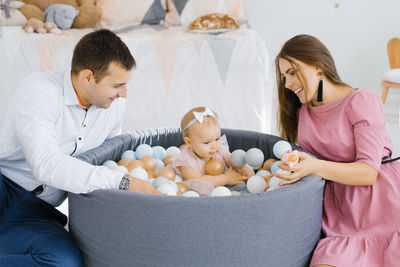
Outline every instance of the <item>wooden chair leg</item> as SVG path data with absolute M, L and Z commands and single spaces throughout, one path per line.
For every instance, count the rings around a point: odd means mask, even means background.
M 382 99 L 383 104 L 385 103 L 387 96 L 389 88 L 388 87 L 384 87 L 382 91 L 381 99 Z

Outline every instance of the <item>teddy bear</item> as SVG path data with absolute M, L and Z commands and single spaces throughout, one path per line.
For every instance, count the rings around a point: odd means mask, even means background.
M 64 28 L 57 25 L 60 28 L 65 29 L 69 27 L 76 28 L 87 28 L 94 27 L 100 24 L 102 13 L 101 9 L 96 6 L 95 0 L 20 0 L 26 4 L 17 9 L 26 17 L 27 21 L 22 28 L 27 29 L 33 29 L 36 33 L 39 26 L 43 32 L 43 25 L 39 25 L 38 20 L 44 22 L 48 22 L 49 18 L 44 15 L 47 13 L 49 7 L 52 8 L 56 5 L 60 7 L 64 5 L 64 9 L 68 6 L 77 11 L 70 18 L 70 25 L 65 26 Z M 50 27 L 52 29 L 45 31 L 48 32 L 52 30 L 53 25 L 50 24 L 46 27 Z M 55 20 L 50 20 L 51 22 L 55 22 L 57 24 Z M 38 19 L 33 21 L 32 18 Z M 50 12 L 54 16 L 54 12 Z
M 28 33 L 36 32 L 39 33 L 60 33 L 61 31 L 57 26 L 57 25 L 51 22 L 46 22 L 46 23 L 38 19 L 34 18 L 30 18 L 27 23 L 26 22 L 23 26 L 23 29 Z

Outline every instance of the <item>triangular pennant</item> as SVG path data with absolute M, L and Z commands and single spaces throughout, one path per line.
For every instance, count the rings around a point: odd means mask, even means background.
M 142 23 L 151 24 L 161 24 L 161 22 L 165 16 L 165 12 L 161 2 L 161 0 L 154 0 L 152 4 L 147 12 L 144 17 L 142 21 Z
M 165 87 L 167 92 L 169 91 L 171 79 L 173 74 L 176 58 L 182 41 L 178 41 L 166 40 L 165 38 L 161 38 L 153 41 L 156 51 L 157 57 L 159 62 L 160 68 L 162 74 Z
M 229 13 L 226 5 L 225 4 L 224 0 L 220 0 L 216 9 L 217 14 L 218 13 L 222 13 L 227 14 Z
M 174 5 L 179 14 L 180 16 L 182 12 L 186 5 L 189 0 L 170 0 Z
M 225 84 L 226 79 L 227 75 L 230 65 L 233 50 L 236 44 L 236 40 L 230 39 L 209 39 L 207 41 L 212 52 L 214 56 L 219 73 L 224 84 Z
M 236 1 L 231 14 L 232 14 L 233 17 L 239 20 L 244 19 L 244 14 L 242 14 L 242 11 L 241 0 L 236 0 Z
M 211 10 L 216 10 L 219 3 L 219 1 L 211 0 L 191 0 L 190 3 L 191 4 L 194 11 L 194 14 L 196 18 L 203 15 L 210 13 Z

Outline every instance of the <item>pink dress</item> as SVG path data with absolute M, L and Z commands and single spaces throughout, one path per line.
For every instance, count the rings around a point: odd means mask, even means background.
M 310 266 L 318 264 L 327 264 L 339 267 L 371 267 L 400 266 L 400 162 L 396 161 L 381 165 L 382 158 L 392 154 L 392 144 L 385 130 L 385 121 L 383 107 L 380 97 L 375 93 L 366 89 L 358 89 L 341 99 L 325 105 L 314 107 L 310 110 L 304 105 L 299 110 L 298 142 L 300 146 L 320 159 L 338 162 L 364 162 L 380 172 L 373 186 L 350 186 L 327 181 L 324 198 L 324 209 L 322 221 L 322 228 L 326 237 L 320 240 L 314 252 Z
M 205 174 L 204 167 L 206 162 L 198 157 L 196 155 L 190 147 L 185 146 L 178 155 L 174 158 L 173 162 L 173 166 L 175 167 L 177 174 L 182 175 L 176 167 L 184 166 L 191 167 L 199 172 L 203 175 Z M 215 158 L 220 160 L 225 163 L 226 167 L 228 163 L 230 155 L 228 142 L 225 135 L 221 137 L 221 149 L 216 153 Z

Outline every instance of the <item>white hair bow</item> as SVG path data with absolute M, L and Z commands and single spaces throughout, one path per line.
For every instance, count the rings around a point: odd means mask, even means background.
M 184 131 L 190 127 L 195 123 L 198 121 L 199 123 L 203 123 L 204 117 L 210 116 L 208 117 L 216 118 L 216 116 L 207 106 L 203 112 L 195 112 L 194 110 L 193 114 L 195 118 L 189 122 L 185 128 L 182 130 Z

